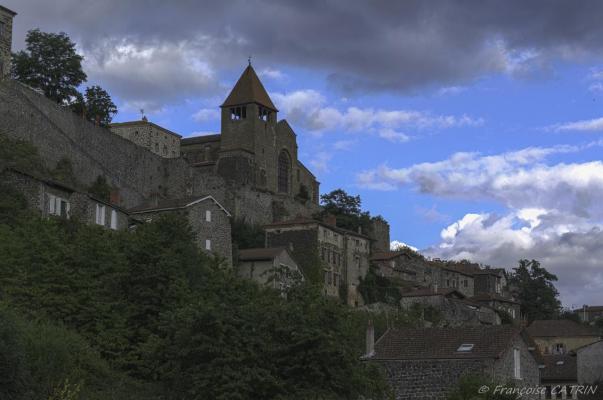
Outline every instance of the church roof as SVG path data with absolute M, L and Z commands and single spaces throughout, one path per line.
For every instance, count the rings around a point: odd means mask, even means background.
M 269 96 L 260 80 L 252 66 L 248 65 L 221 107 L 225 107 L 245 104 L 250 103 L 256 103 L 273 110 L 274 111 L 278 111 Z

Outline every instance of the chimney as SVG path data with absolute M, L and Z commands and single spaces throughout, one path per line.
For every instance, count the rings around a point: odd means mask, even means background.
M 323 222 L 328 225 L 335 226 L 337 225 L 336 218 L 336 216 L 332 214 L 326 214 L 323 218 Z
M 368 358 L 373 357 L 375 354 L 374 347 L 375 343 L 374 338 L 374 328 L 373 324 L 372 319 L 369 319 L 368 322 L 366 333 L 366 352 L 365 357 Z
M 110 191 L 109 200 L 110 203 L 112 204 L 119 205 L 120 203 L 120 197 L 119 190 L 117 189 Z

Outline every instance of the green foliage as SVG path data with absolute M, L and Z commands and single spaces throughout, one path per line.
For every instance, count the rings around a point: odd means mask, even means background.
M 527 318 L 529 322 L 539 319 L 554 319 L 559 315 L 561 308 L 561 303 L 558 298 L 558 292 L 553 283 L 558 280 L 556 276 L 548 271 L 536 260 L 520 260 L 518 267 L 513 269 L 513 273 L 510 274 L 509 284 L 516 287 L 518 291 L 518 299 L 521 304 L 521 311 Z
M 118 232 L 58 219 L 43 219 L 28 214 L 12 225 L 0 224 L 0 297 L 20 320 L 13 323 L 3 322 L 0 312 L 0 371 L 12 384 L 0 387 L 2 398 L 84 399 L 221 399 L 252 398 L 281 399 L 381 397 L 387 391 L 382 374 L 376 367 L 360 361 L 359 339 L 366 325 L 359 326 L 359 316 L 337 302 L 322 296 L 318 288 L 308 285 L 293 285 L 284 298 L 279 290 L 264 289 L 252 282 L 239 279 L 233 271 L 219 267 L 217 262 L 197 249 L 193 234 L 184 217 L 177 215 L 155 219 L 131 232 Z
M 54 34 L 42 32 L 38 29 L 28 31 L 26 38 L 26 50 L 13 54 L 13 76 L 18 80 L 32 87 L 41 89 L 47 97 L 58 103 L 66 103 L 73 97 L 77 95 L 77 88 L 81 83 L 85 82 L 87 77 L 82 68 L 83 57 L 76 53 L 75 45 L 65 33 Z
M 327 215 L 334 215 L 338 226 L 345 229 L 356 231 L 361 228 L 363 233 L 368 233 L 371 228 L 371 218 L 369 212 L 363 212 L 361 208 L 361 201 L 360 196 L 353 196 L 349 195 L 342 189 L 337 189 L 329 193 L 321 195 L 321 201 L 322 211 L 318 217 L 322 218 Z
M 113 102 L 108 92 L 96 85 L 91 87 L 87 87 L 84 95 L 77 93 L 73 102 L 71 102 L 70 107 L 76 114 L 82 115 L 91 122 L 101 126 L 108 126 L 111 122 L 114 116 L 118 111 L 116 106 Z
M 93 183 L 87 188 L 87 192 L 101 200 L 108 201 L 110 200 L 110 196 L 112 188 L 111 187 L 104 176 L 99 175 Z
M 77 186 L 78 183 L 74 173 L 73 166 L 70 159 L 66 157 L 62 157 L 57 163 L 55 169 L 51 171 L 51 175 L 53 179 L 64 184 L 73 186 Z
M 565 319 L 573 321 L 577 323 L 582 323 L 580 319 L 579 313 L 574 311 L 570 309 L 564 309 L 566 308 L 562 309 L 559 315 L 559 319 Z
M 41 174 L 46 172 L 36 147 L 31 143 L 27 141 L 11 139 L 6 135 L 0 133 L 0 170 L 7 168 L 13 168 L 30 173 L 37 173 Z
M 494 382 L 484 377 L 476 375 L 465 375 L 460 380 L 457 386 L 447 397 L 448 400 L 514 400 L 520 397 L 516 394 L 507 394 L 500 393 L 500 390 L 496 391 L 496 387 L 500 385 L 511 390 L 515 387 L 511 384 L 502 385 L 499 383 Z M 489 389 L 484 393 L 480 393 L 482 392 L 484 387 Z
M 231 230 L 232 239 L 233 243 L 237 248 L 242 249 L 264 247 L 265 237 L 264 232 L 261 226 L 247 223 L 243 218 L 237 218 L 232 221 Z
M 376 303 L 378 302 L 396 305 L 399 304 L 401 297 L 399 288 L 393 285 L 393 283 L 387 278 L 376 274 L 375 269 L 371 267 L 365 277 L 361 278 L 358 288 L 359 291 L 366 304 Z

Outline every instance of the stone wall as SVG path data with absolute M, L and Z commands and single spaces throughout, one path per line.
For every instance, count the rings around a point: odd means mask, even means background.
M 145 148 L 155 154 L 165 158 L 176 158 L 180 157 L 180 136 L 162 127 L 144 120 L 122 123 L 110 124 L 110 131 L 117 135 L 138 145 Z
M 455 387 L 462 376 L 470 374 L 486 374 L 493 369 L 493 360 L 417 360 L 387 361 L 373 361 L 384 367 L 387 379 L 394 392 L 394 399 L 399 400 L 444 400 L 450 391 Z
M 513 340 L 512 344 L 500 357 L 493 366 L 492 377 L 494 381 L 503 383 L 512 382 L 518 387 L 530 388 L 534 388 L 538 386 L 540 381 L 540 371 L 537 363 L 524 340 L 520 336 L 516 336 Z M 518 349 L 520 353 L 520 379 L 515 379 L 514 374 L 514 349 Z M 522 398 L 531 399 L 536 399 L 540 397 L 536 396 L 522 396 Z
M 9 75 L 10 74 L 11 62 L 12 36 L 13 14 L 0 7 L 0 80 Z
M 373 241 L 372 246 L 373 252 L 384 252 L 390 250 L 390 227 L 387 221 L 383 220 L 379 218 L 373 218 L 371 221 L 371 229 L 370 236 Z
M 462 301 L 455 299 L 445 297 L 441 295 L 434 295 L 432 296 L 415 296 L 413 297 L 405 296 L 401 298 L 400 303 L 401 307 L 407 309 L 411 309 L 414 304 L 419 304 L 433 307 L 441 313 L 442 319 L 440 325 L 450 327 L 485 325 L 499 325 L 501 321 L 497 313 L 492 309 L 485 307 L 471 307 Z
M 313 227 L 306 227 L 282 229 L 268 229 L 266 232 L 266 247 L 286 247 L 290 249 L 293 258 L 301 268 L 307 279 L 310 271 L 317 267 L 316 263 L 320 263 L 318 241 L 318 232 L 317 227 Z
M 72 112 L 56 104 L 29 88 L 11 80 L 0 81 L 0 132 L 14 139 L 28 140 L 36 146 L 47 167 L 52 169 L 63 158 L 69 158 L 76 174 L 76 179 L 84 185 L 88 185 L 95 181 L 98 176 L 105 176 L 109 184 L 120 189 L 120 206 L 127 208 L 140 204 L 153 193 L 157 193 L 164 197 L 178 198 L 186 194 L 191 185 L 192 174 L 186 161 L 179 159 L 166 159 L 158 156 L 139 146 L 112 133 L 108 129 L 95 126 Z
M 577 350 L 577 376 L 579 384 L 593 384 L 599 382 L 599 383 L 603 382 L 603 341 L 599 341 L 595 343 Z M 599 390 L 603 390 L 602 386 Z

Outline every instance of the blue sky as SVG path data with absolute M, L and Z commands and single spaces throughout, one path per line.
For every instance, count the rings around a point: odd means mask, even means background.
M 150 120 L 185 136 L 220 132 L 219 107 L 252 56 L 252 62 L 277 107 L 297 132 L 300 159 L 317 175 L 323 193 L 338 188 L 361 196 L 365 210 L 384 216 L 391 224 L 391 239 L 419 248 L 428 256 L 470 260 L 511 269 L 520 258 L 536 258 L 561 278 L 558 284 L 565 306 L 603 303 L 603 165 L 601 161 L 603 122 L 603 51 L 602 4 L 583 1 L 570 7 L 562 2 L 406 2 L 378 1 L 369 8 L 364 2 L 322 1 L 302 3 L 265 0 L 166 4 L 159 2 L 81 2 L 61 0 L 52 5 L 43 2 L 7 0 L 6 5 L 16 11 L 14 47 L 22 48 L 26 30 L 36 27 L 49 31 L 65 31 L 77 42 L 89 76 L 88 85 L 98 84 L 110 91 L 120 110 L 115 121 L 139 120 L 141 107 Z

